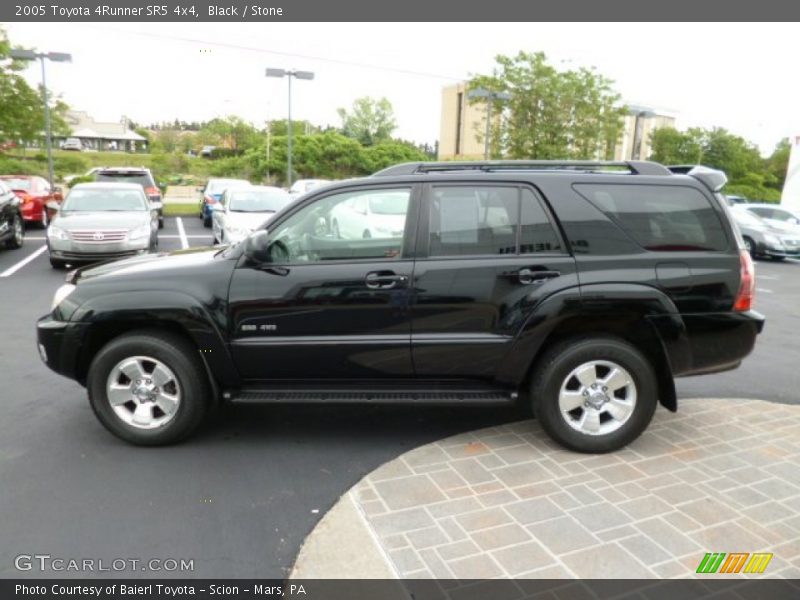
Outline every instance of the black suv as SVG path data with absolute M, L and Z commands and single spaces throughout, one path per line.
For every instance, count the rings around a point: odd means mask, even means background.
M 159 229 L 163 228 L 164 224 L 162 192 L 156 183 L 154 178 L 150 170 L 144 167 L 111 167 L 98 170 L 94 175 L 95 181 L 104 182 L 113 182 L 136 183 L 142 186 L 147 196 L 152 208 L 156 210 L 158 215 L 158 225 Z
M 55 296 L 52 312 L 37 323 L 40 353 L 50 368 L 85 385 L 95 414 L 110 431 L 131 443 L 149 445 L 175 442 L 193 431 L 219 402 L 399 402 L 460 405 L 526 402 L 548 433 L 566 447 L 583 452 L 607 452 L 631 442 L 646 428 L 659 402 L 673 412 L 677 407 L 673 377 L 734 369 L 752 349 L 764 317 L 750 310 L 755 286 L 753 265 L 718 193 L 725 182 L 725 174 L 698 166 L 680 175 L 659 164 L 645 162 L 618 163 L 515 161 L 501 162 L 402 164 L 363 179 L 332 184 L 294 202 L 238 245 L 221 249 L 202 248 L 144 257 L 73 271 Z

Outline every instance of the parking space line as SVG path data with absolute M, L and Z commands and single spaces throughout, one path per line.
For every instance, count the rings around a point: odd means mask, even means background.
M 31 262 L 47 250 L 47 246 L 44 245 L 28 256 L 7 269 L 0 274 L 0 278 L 9 277 L 26 265 Z
M 185 249 L 189 247 L 188 241 L 186 235 L 181 217 L 177 217 L 176 222 L 178 230 L 182 248 Z

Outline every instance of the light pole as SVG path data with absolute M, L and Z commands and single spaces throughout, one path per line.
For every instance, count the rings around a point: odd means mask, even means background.
M 287 187 L 291 187 L 292 181 L 292 131 L 291 108 L 291 100 L 292 78 L 307 80 L 314 80 L 314 73 L 309 71 L 302 71 L 268 68 L 266 68 L 266 77 L 288 78 L 288 123 L 287 132 L 288 136 L 287 143 Z
M 487 103 L 487 117 L 486 130 L 484 144 L 484 160 L 489 160 L 490 148 L 490 135 L 491 127 L 492 107 L 495 100 L 510 100 L 511 94 L 504 92 L 495 92 L 487 90 L 483 88 L 479 88 L 468 91 L 467 98 L 485 98 Z
M 46 138 L 46 145 L 48 164 L 48 179 L 51 190 L 54 185 L 54 170 L 52 154 L 52 141 L 50 112 L 46 79 L 45 58 L 54 62 L 71 62 L 72 58 L 70 54 L 57 52 L 39 53 L 31 50 L 17 49 L 12 49 L 9 56 L 13 59 L 31 61 L 39 59 L 41 61 L 42 81 L 44 107 Z

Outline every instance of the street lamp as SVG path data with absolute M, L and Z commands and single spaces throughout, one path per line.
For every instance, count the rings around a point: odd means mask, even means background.
M 12 49 L 9 56 L 13 59 L 30 61 L 41 60 L 42 79 L 45 120 L 47 157 L 48 161 L 48 176 L 50 188 L 54 188 L 54 170 L 52 154 L 52 141 L 50 112 L 46 80 L 45 59 L 55 62 L 71 62 L 72 59 L 71 54 L 58 52 L 40 53 L 31 50 L 19 49 Z
M 490 130 L 491 124 L 492 108 L 494 101 L 499 100 L 508 101 L 511 97 L 510 93 L 503 92 L 496 92 L 487 90 L 483 88 L 479 88 L 468 91 L 467 98 L 486 98 L 487 104 L 487 118 L 486 131 L 484 145 L 484 160 L 489 160 L 490 144 Z
M 291 187 L 292 181 L 292 131 L 291 108 L 291 87 L 292 78 L 307 80 L 314 80 L 314 73 L 309 71 L 303 71 L 268 68 L 266 68 L 266 77 L 288 78 L 288 133 L 287 176 L 287 187 Z

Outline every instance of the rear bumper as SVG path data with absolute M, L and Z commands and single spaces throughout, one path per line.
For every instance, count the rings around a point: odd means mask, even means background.
M 764 316 L 755 311 L 701 314 L 688 314 L 654 317 L 652 321 L 659 333 L 674 376 L 685 376 L 724 371 L 736 368 L 747 355 L 753 350 L 757 336 L 763 329 L 765 322 Z

